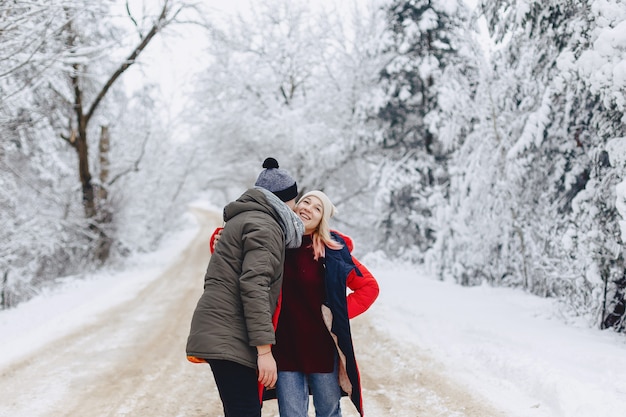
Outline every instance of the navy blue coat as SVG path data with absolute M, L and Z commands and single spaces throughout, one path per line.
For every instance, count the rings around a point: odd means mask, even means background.
M 364 277 L 353 261 L 350 251 L 345 241 L 339 234 L 332 232 L 333 239 L 344 245 L 339 251 L 326 248 L 324 262 L 325 272 L 326 299 L 325 304 L 332 313 L 331 333 L 335 336 L 340 358 L 339 364 L 340 386 L 343 372 L 347 375 L 351 388 L 346 393 L 346 386 L 341 386 L 344 394 L 349 395 L 351 400 L 361 415 L 363 416 L 362 405 L 360 376 L 355 357 L 348 312 L 346 293 L 347 289 L 347 277 L 354 272 L 359 277 Z

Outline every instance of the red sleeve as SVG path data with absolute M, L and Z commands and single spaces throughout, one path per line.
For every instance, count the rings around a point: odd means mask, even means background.
M 366 311 L 373 303 L 379 295 L 379 286 L 376 280 L 368 269 L 359 262 L 356 258 L 352 257 L 352 259 L 357 268 L 353 270 L 347 278 L 347 287 L 351 289 L 351 293 L 347 295 L 347 305 L 349 320 Z M 357 269 L 361 272 L 361 276 L 357 273 Z
M 282 306 L 282 288 L 279 294 L 278 300 L 277 302 L 277 306 L 273 315 L 272 320 L 273 326 L 275 331 L 277 328 L 278 321 L 280 314 L 280 313 Z
M 215 250 L 215 244 L 216 236 L 220 234 L 223 229 L 223 227 L 219 227 L 217 228 L 216 228 L 212 235 L 211 234 L 209 245 L 210 253 L 213 254 Z

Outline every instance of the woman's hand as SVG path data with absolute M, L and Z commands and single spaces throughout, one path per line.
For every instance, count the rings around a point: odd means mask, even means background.
M 221 236 L 222 231 L 224 227 L 218 227 L 220 228 L 216 228 L 211 237 L 209 243 L 210 253 L 213 254 L 215 250 L 215 246 L 218 242 Z

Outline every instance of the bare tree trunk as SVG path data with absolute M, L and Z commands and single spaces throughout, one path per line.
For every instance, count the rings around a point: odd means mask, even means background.
M 101 126 L 101 130 L 99 142 L 99 183 L 97 189 L 97 215 L 96 220 L 97 226 L 92 226 L 97 232 L 99 237 L 95 255 L 100 262 L 104 262 L 109 256 L 111 247 L 113 242 L 111 226 L 113 222 L 113 210 L 108 199 L 108 185 L 109 167 L 110 163 L 109 159 L 110 137 L 108 126 Z
M 615 289 L 610 302 L 609 303 L 607 295 L 608 293 L 607 286 L 605 286 L 604 299 L 604 304 L 602 313 L 602 321 L 600 325 L 601 329 L 613 328 L 617 331 L 623 332 L 626 328 L 626 272 L 624 272 L 621 278 L 614 281 Z M 606 273 L 603 278 L 608 285 L 609 278 L 608 273 Z M 610 311 L 609 313 L 607 307 L 610 303 Z
M 74 91 L 74 109 L 76 121 L 78 128 L 76 133 L 75 129 L 71 132 L 70 141 L 77 153 L 79 165 L 79 177 L 81 182 L 85 215 L 88 218 L 93 218 L 96 213 L 92 180 L 89 164 L 88 153 L 87 129 L 88 119 L 83 112 L 83 97 L 78 74 L 80 69 L 78 64 L 73 64 L 74 72 L 71 78 L 72 84 Z
M 107 185 L 109 174 L 110 161 L 109 160 L 110 136 L 108 126 L 102 126 L 99 144 L 99 178 L 100 184 L 98 190 L 98 194 L 99 206 L 100 206 L 107 201 L 108 194 Z
M 512 217 L 514 221 L 513 229 L 518 236 L 520 240 L 520 248 L 522 263 L 523 284 L 523 288 L 532 292 L 533 292 L 534 288 L 534 283 L 530 282 L 528 271 L 527 261 L 526 256 L 526 247 L 523 229 L 517 224 L 517 215 L 513 209 L 511 209 Z
M 8 270 L 3 274 L 2 287 L 1 303 L 0 305 L 2 309 L 6 309 L 10 307 L 9 293 L 8 288 Z

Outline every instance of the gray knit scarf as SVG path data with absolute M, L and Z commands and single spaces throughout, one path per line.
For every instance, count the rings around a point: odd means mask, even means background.
M 304 225 L 302 221 L 287 205 L 271 192 L 261 187 L 253 187 L 263 192 L 269 202 L 279 215 L 279 223 L 284 232 L 286 247 L 289 248 L 297 248 L 301 245 L 304 232 Z

